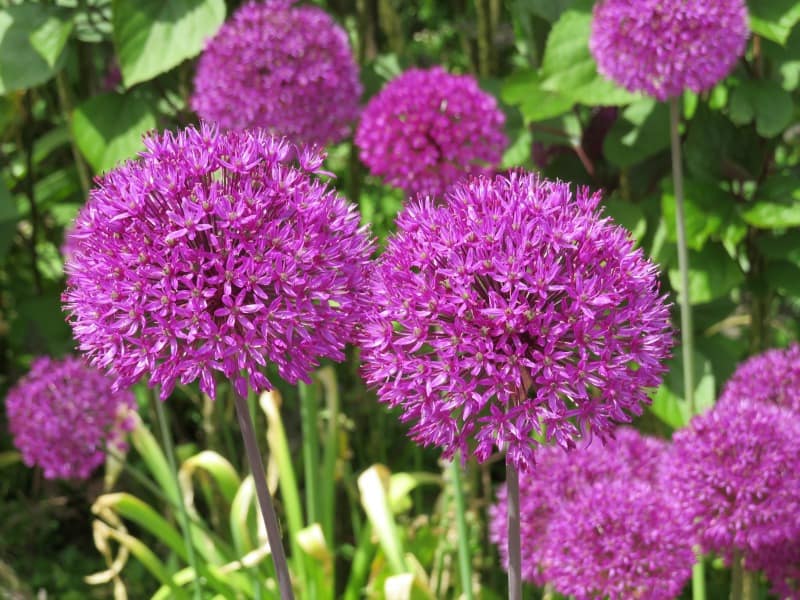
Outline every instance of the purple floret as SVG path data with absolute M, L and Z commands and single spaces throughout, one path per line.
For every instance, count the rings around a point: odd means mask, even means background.
M 721 401 L 744 399 L 778 405 L 790 409 L 800 415 L 800 346 L 795 344 L 785 349 L 772 349 L 750 358 L 741 364 L 726 384 L 721 397 Z
M 537 443 L 532 434 L 539 433 L 567 448 L 594 435 L 606 438 L 616 422 L 628 422 L 649 400 L 645 390 L 658 385 L 672 342 L 668 308 L 659 290 L 656 266 L 634 247 L 628 232 L 598 212 L 599 195 L 580 188 L 574 198 L 569 184 L 549 181 L 530 174 L 514 173 L 507 177 L 474 178 L 453 187 L 439 206 L 429 197 L 410 202 L 397 218 L 398 232 L 389 239 L 370 284 L 371 304 L 361 337 L 364 379 L 377 390 L 380 401 L 402 409 L 401 420 L 413 423 L 410 434 L 417 443 L 439 446 L 448 458 L 458 451 L 484 462 L 496 450 L 507 450 L 510 461 L 522 470 L 533 466 Z
M 105 459 L 107 448 L 124 450 L 124 434 L 134 426 L 129 416 L 136 406 L 133 394 L 128 390 L 113 391 L 111 379 L 74 356 L 55 361 L 48 357 L 40 357 L 33 361 L 30 371 L 8 393 L 5 404 L 11 433 L 26 465 L 41 467 L 47 479 L 86 479 Z
M 177 383 L 186 384 L 199 379 L 201 391 L 215 397 L 215 371 L 234 381 L 237 393 L 246 395 L 248 378 L 251 390 L 261 391 L 272 387 L 262 370 L 269 361 L 288 382 L 306 381 L 322 356 L 342 361 L 344 345 L 351 339 L 366 302 L 362 291 L 373 246 L 367 231 L 359 225 L 358 211 L 318 178 L 324 155 L 272 137 L 265 130 L 218 132 L 214 126 L 206 124 L 177 132 L 149 136 L 139 160 L 128 162 L 99 179 L 71 234 L 72 255 L 66 265 L 68 280 L 63 299 L 75 337 L 94 365 L 107 370 L 124 387 L 147 375 L 150 386 L 161 385 L 161 398 L 166 398 Z
M 402 189 L 410 196 L 418 193 L 439 195 L 467 174 L 492 174 L 500 162 L 507 140 L 503 128 L 505 118 L 493 96 L 481 90 L 473 76 L 448 74 L 441 66 L 426 70 L 410 69 L 387 84 L 379 94 L 372 98 L 364 110 L 356 132 L 355 142 L 359 149 L 361 159 L 373 175 L 381 178 L 388 185 Z
M 285 136 L 295 143 L 324 145 L 340 141 L 348 136 L 357 117 L 362 90 L 358 69 L 345 31 L 322 9 L 312 6 L 295 7 L 290 0 L 269 0 L 265 2 L 249 2 L 242 6 L 208 43 L 198 63 L 191 105 L 201 118 L 214 121 L 225 129 L 264 128 L 277 135 Z
M 597 62 L 600 73 L 632 92 L 643 92 L 662 101 L 680 95 L 686 90 L 697 92 L 708 90 L 729 73 L 745 49 L 749 33 L 747 12 L 744 0 L 601 0 L 595 5 L 589 47 Z

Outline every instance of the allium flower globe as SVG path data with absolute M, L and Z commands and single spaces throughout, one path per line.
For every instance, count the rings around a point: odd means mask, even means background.
M 580 188 L 574 198 L 567 183 L 553 182 L 529 174 L 513 173 L 509 177 L 475 178 L 455 186 L 438 205 L 429 197 L 410 202 L 397 218 L 397 229 L 375 269 L 371 285 L 372 308 L 365 317 L 361 340 L 364 375 L 383 402 L 402 409 L 401 420 L 414 423 L 410 435 L 421 444 L 439 446 L 447 457 L 458 451 L 484 462 L 494 450 L 506 450 L 513 465 L 522 471 L 534 464 L 535 432 L 556 440 L 562 447 L 573 447 L 577 439 L 606 438 L 615 422 L 627 422 L 649 401 L 645 389 L 657 385 L 672 341 L 667 305 L 659 291 L 656 269 L 633 244 L 628 233 L 598 211 L 599 195 Z
M 546 539 L 544 578 L 557 592 L 579 600 L 602 598 L 613 600 L 643 599 L 652 600 L 671 600 L 678 597 L 691 575 L 695 557 L 692 548 L 689 525 L 670 496 L 657 486 L 641 481 L 617 478 L 609 482 L 598 483 L 583 490 L 571 505 L 554 514 Z
M 128 417 L 135 408 L 134 396 L 129 390 L 113 391 L 111 379 L 74 356 L 58 360 L 42 357 L 34 361 L 29 372 L 9 391 L 5 403 L 9 424 L 15 446 L 20 450 L 25 465 L 41 467 L 46 478 L 85 479 L 104 461 L 107 447 L 124 449 L 124 433 L 132 428 L 133 423 Z
M 77 219 L 72 235 L 73 256 L 67 263 L 68 280 L 64 300 L 75 337 L 96 366 L 108 369 L 124 387 L 147 375 L 151 386 L 161 385 L 161 397 L 166 399 L 177 382 L 184 384 L 199 379 L 201 391 L 215 396 L 214 371 L 234 381 L 237 393 L 245 396 L 248 385 L 257 392 L 272 387 L 261 369 L 270 361 L 287 382 L 306 381 L 321 357 L 343 360 L 343 350 L 364 307 L 362 289 L 372 245 L 355 209 L 316 177 L 324 157 L 315 151 L 300 149 L 261 130 L 221 133 L 206 123 L 199 128 L 147 137 L 140 158 L 103 175 Z
M 387 184 L 405 190 L 410 196 L 418 193 L 439 195 L 464 176 L 471 174 L 492 174 L 500 161 L 507 142 L 503 129 L 505 119 L 493 96 L 481 90 L 473 76 L 448 74 L 441 66 L 428 69 L 410 69 L 387 84 L 381 92 L 370 100 L 363 112 L 355 136 L 361 159 L 372 174 L 383 179 Z
M 659 467 L 666 450 L 666 443 L 658 439 L 641 436 L 635 429 L 619 428 L 614 433 L 614 439 L 604 444 L 594 443 L 587 447 L 566 452 L 558 446 L 543 447 L 536 456 L 536 468 L 520 475 L 520 520 L 522 569 L 521 574 L 523 579 L 541 586 L 547 583 L 542 569 L 547 563 L 550 535 L 549 531 L 555 515 L 574 512 L 569 508 L 594 485 L 603 486 L 616 479 L 654 484 L 658 479 Z M 507 489 L 504 484 L 497 490 L 498 502 L 490 507 L 489 535 L 492 542 L 496 544 L 504 566 L 508 566 Z
M 264 2 L 251 1 L 242 6 L 208 43 L 198 62 L 191 105 L 201 118 L 217 122 L 224 129 L 263 127 L 296 143 L 324 145 L 339 141 L 348 136 L 357 117 L 362 90 L 358 69 L 345 31 L 323 10 L 314 6 L 293 6 L 291 0 L 268 0 Z
M 737 367 L 736 371 L 724 387 L 720 401 L 743 399 L 774 404 L 788 408 L 800 415 L 800 346 L 795 344 L 785 349 L 772 349 L 750 358 Z
M 595 5 L 589 44 L 590 49 L 597 62 L 599 72 L 631 92 L 643 92 L 662 101 L 680 95 L 686 90 L 700 92 L 709 89 L 728 74 L 744 51 L 749 33 L 747 12 L 744 0 L 601 0 Z
M 715 552 L 730 561 L 737 553 L 742 555 L 748 568 L 763 566 L 765 556 L 775 548 L 787 548 L 789 543 L 800 538 L 800 421 L 794 413 L 784 408 L 745 399 L 719 402 L 709 413 L 694 418 L 687 429 L 677 432 L 674 439 L 670 485 L 681 504 L 681 512 L 693 523 L 703 550 Z

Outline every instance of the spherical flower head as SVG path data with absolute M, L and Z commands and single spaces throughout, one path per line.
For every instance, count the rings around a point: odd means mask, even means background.
M 522 578 L 540 586 L 546 583 L 542 569 L 547 560 L 546 553 L 550 526 L 555 515 L 565 511 L 593 485 L 603 485 L 616 479 L 633 480 L 654 484 L 658 481 L 662 459 L 666 451 L 666 443 L 655 438 L 642 436 L 636 430 L 624 427 L 614 431 L 614 438 L 604 444 L 593 443 L 587 447 L 566 451 L 557 446 L 544 447 L 538 452 L 536 468 L 520 474 L 520 502 Z M 504 567 L 508 566 L 507 505 L 507 489 L 505 484 L 498 489 L 496 503 L 490 507 L 490 540 L 496 544 Z
M 749 32 L 746 6 L 743 0 L 601 0 L 595 5 L 589 44 L 590 50 L 597 62 L 599 72 L 631 92 L 643 92 L 662 101 L 680 95 L 686 90 L 700 92 L 709 89 L 728 74 L 745 49 Z
M 296 143 L 324 145 L 339 141 L 348 136 L 359 111 L 359 103 L 362 92 L 358 69 L 345 31 L 323 10 L 314 6 L 295 7 L 290 0 L 269 0 L 265 2 L 251 1 L 242 6 L 208 43 L 198 62 L 191 105 L 201 118 L 217 122 L 224 129 L 263 127 Z
M 47 479 L 87 479 L 94 469 L 104 462 L 107 448 L 124 449 L 124 433 L 132 429 L 133 422 L 129 417 L 136 405 L 133 394 L 128 390 L 112 391 L 112 380 L 74 356 L 58 360 L 42 357 L 34 360 L 29 372 L 8 393 L 5 405 L 11 433 L 26 465 L 41 467 Z
M 793 344 L 787 349 L 772 349 L 750 358 L 737 367 L 736 371 L 726 384 L 722 393 L 721 401 L 745 399 L 779 405 L 800 414 L 800 346 Z
M 150 386 L 161 385 L 161 397 L 166 399 L 176 383 L 187 384 L 199 378 L 201 391 L 215 397 L 214 371 L 234 381 L 236 392 L 244 396 L 249 388 L 259 391 L 272 387 L 261 369 L 270 361 L 287 382 L 306 381 L 322 356 L 340 361 L 365 302 L 362 291 L 373 245 L 354 208 L 317 177 L 324 155 L 296 147 L 261 130 L 220 132 L 205 124 L 178 132 L 149 136 L 139 160 L 128 162 L 100 178 L 71 233 L 73 253 L 66 266 L 68 278 L 64 300 L 74 335 L 95 366 L 107 369 L 123 387 L 148 374 Z
M 460 179 L 469 174 L 492 174 L 500 162 L 507 140 L 503 130 L 505 118 L 494 97 L 480 89 L 474 77 L 467 75 L 450 75 L 441 66 L 428 69 L 410 69 L 387 84 L 382 91 L 370 100 L 363 112 L 355 136 L 361 159 L 373 175 L 382 178 L 388 185 L 403 189 L 411 196 L 418 193 L 440 195 Z
M 681 511 L 693 523 L 703 549 L 716 553 L 730 561 L 736 553 L 741 554 L 749 566 L 756 566 L 764 563 L 762 554 L 773 548 L 786 547 L 791 540 L 800 539 L 800 446 L 796 443 L 800 437 L 800 420 L 793 412 L 781 407 L 744 399 L 719 402 L 710 413 L 695 417 L 687 428 L 675 434 L 671 461 L 670 484 L 682 506 Z
M 670 600 L 677 597 L 690 577 L 695 559 L 691 544 L 690 528 L 679 512 L 673 499 L 656 486 L 646 482 L 617 478 L 612 481 L 595 484 L 584 489 L 568 507 L 563 507 L 554 515 L 544 543 L 544 578 L 555 590 L 578 600 L 604 598 L 611 600 L 645 599 L 652 600 Z
M 630 421 L 649 401 L 645 390 L 658 385 L 672 341 L 668 309 L 658 289 L 657 270 L 632 243 L 627 231 L 615 225 L 598 210 L 600 195 L 581 188 L 574 197 L 569 185 L 520 172 L 506 176 L 472 178 L 455 186 L 438 206 L 428 197 L 409 203 L 397 218 L 397 233 L 389 239 L 371 281 L 372 308 L 365 318 L 361 339 L 364 376 L 383 402 L 402 409 L 401 420 L 414 423 L 410 435 L 421 444 L 439 446 L 448 457 L 458 450 L 485 462 L 494 450 L 507 450 L 509 459 L 521 471 L 534 465 L 536 431 L 566 448 L 595 434 L 604 439 L 615 423 Z

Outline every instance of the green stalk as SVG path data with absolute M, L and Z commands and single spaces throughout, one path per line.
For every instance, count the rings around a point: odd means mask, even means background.
M 327 543 L 334 548 L 334 516 L 336 512 L 336 468 L 339 455 L 339 395 L 335 373 L 331 367 L 325 367 L 318 372 L 319 379 L 323 387 L 327 403 L 328 421 L 327 433 L 323 450 L 323 465 L 321 485 L 321 525 Z
M 199 573 L 198 566 L 193 544 L 191 538 L 189 517 L 183 497 L 182 489 L 179 482 L 172 438 L 163 406 L 163 402 L 154 396 L 153 401 L 155 405 L 157 418 L 159 425 L 165 452 L 170 471 L 174 479 L 178 495 L 178 512 L 181 530 L 186 548 L 188 565 L 193 569 L 195 573 Z M 196 577 L 193 581 L 193 597 L 197 600 L 202 598 L 199 581 Z
M 689 259 L 686 238 L 681 147 L 679 132 L 680 112 L 680 97 L 674 97 L 669 100 L 670 112 L 670 128 L 672 167 L 676 212 L 676 224 L 678 259 L 679 264 L 681 287 L 680 302 L 681 324 L 681 334 L 683 365 L 684 395 L 690 415 L 695 415 L 694 388 L 693 351 L 693 331 L 689 282 Z
M 461 475 L 460 457 L 457 453 L 450 465 L 453 485 L 453 494 L 455 503 L 458 544 L 458 551 L 459 569 L 462 587 L 462 597 L 468 600 L 473 600 L 472 585 L 472 569 L 469 545 L 469 534 L 466 521 L 466 511 L 464 493 Z
M 702 554 L 699 548 L 695 548 L 696 562 L 692 570 L 692 596 L 693 600 L 706 600 L 705 564 Z
M 735 553 L 733 559 L 731 567 L 731 585 L 730 600 L 743 600 L 742 595 L 743 573 L 741 558 L 738 553 Z
M 294 600 L 294 596 L 279 525 L 266 481 L 265 470 L 257 442 L 246 399 L 234 392 L 235 405 L 240 428 L 249 464 L 252 472 L 258 500 L 267 534 L 276 575 L 281 600 Z
M 508 518 L 508 553 L 509 559 L 508 576 L 509 600 L 522 600 L 521 563 L 520 503 L 519 486 L 519 473 L 507 457 L 506 461 Z

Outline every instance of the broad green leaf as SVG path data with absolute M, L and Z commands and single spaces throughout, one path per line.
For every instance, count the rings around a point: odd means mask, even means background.
M 47 81 L 53 76 L 60 61 L 64 46 L 70 32 L 71 24 L 68 19 L 69 12 L 64 9 L 31 2 L 12 6 L 0 10 L 0 94 L 5 94 L 11 91 L 33 87 Z
M 626 167 L 631 166 L 663 150 L 669 146 L 669 112 L 666 104 L 648 98 L 633 103 L 626 108 L 614 124 L 604 140 L 603 151 L 608 160 L 620 167 Z
M 200 53 L 206 41 L 214 35 L 225 19 L 225 0 L 114 0 L 112 6 L 113 37 L 125 86 L 129 87 L 137 83 L 148 80 L 171 69 L 187 59 Z
M 800 20 L 800 4 L 795 0 L 748 0 L 748 5 L 751 30 L 755 33 L 783 45 L 788 38 L 794 25 Z
M 794 104 L 790 93 L 786 91 L 776 82 L 769 80 L 745 80 L 734 89 L 730 99 L 730 118 L 737 125 L 747 124 L 755 120 L 757 133 L 764 137 L 773 137 L 781 133 L 791 122 L 794 108 Z
M 714 243 L 705 245 L 700 252 L 690 251 L 689 256 L 689 276 L 690 298 L 692 304 L 702 304 L 726 295 L 744 281 L 744 275 L 738 263 L 730 257 L 722 246 Z M 680 294 L 682 294 L 681 278 L 677 263 L 670 266 L 668 275 L 671 286 Z
M 763 229 L 782 229 L 788 227 L 800 226 L 800 188 L 798 188 L 796 179 L 790 175 L 778 175 L 770 178 L 760 188 L 753 203 L 742 214 L 743 219 L 752 226 Z
M 528 13 L 536 15 L 551 23 L 555 22 L 563 13 L 574 4 L 574 0 L 517 0 L 517 5 Z
M 570 98 L 542 88 L 540 78 L 536 71 L 526 70 L 514 74 L 507 79 L 502 89 L 502 99 L 509 104 L 518 105 L 526 123 L 540 121 L 558 116 L 570 110 L 575 102 Z
M 133 158 L 138 151 L 144 148 L 142 137 L 144 133 L 156 127 L 156 119 L 154 111 L 147 101 L 139 94 L 133 93 L 124 94 L 106 93 L 91 98 L 77 107 L 72 116 L 72 131 L 78 146 L 96 172 L 104 172 L 116 166 L 120 161 Z
M 4 181 L 0 178 L 0 262 L 4 259 L 6 253 L 11 245 L 16 228 L 17 220 L 17 211 L 16 204 L 5 185 Z
M 540 76 L 542 89 L 565 96 L 573 100 L 590 106 L 626 104 L 640 98 L 601 76 L 597 71 L 596 63 L 590 53 L 588 45 L 592 16 L 590 7 L 585 3 L 580 3 L 580 7 L 573 8 L 563 13 L 552 29 L 548 38 Z
M 603 202 L 604 212 L 614 220 L 619 225 L 625 228 L 630 232 L 633 239 L 640 243 L 646 231 L 647 224 L 644 213 L 638 205 L 628 202 L 617 196 L 612 196 Z
M 685 400 L 683 370 L 682 363 L 683 357 L 682 348 L 677 348 L 672 358 L 667 362 L 668 370 L 663 383 L 655 392 L 650 410 L 665 423 L 676 430 L 683 427 L 689 422 L 692 416 Z M 714 406 L 716 389 L 714 376 L 711 362 L 700 353 L 695 351 L 693 355 L 693 364 L 695 388 L 694 393 L 695 413 L 699 414 Z
M 721 237 L 723 228 L 730 223 L 741 222 L 736 211 L 736 199 L 727 192 L 716 185 L 708 183 L 686 180 L 684 186 L 684 218 L 687 246 L 694 250 L 701 250 L 709 238 L 713 236 Z M 667 185 L 661 199 L 662 207 L 662 212 L 667 233 L 667 239 L 672 242 L 677 242 L 675 211 L 675 199 L 671 184 Z
M 214 451 L 205 450 L 185 460 L 180 466 L 178 475 L 183 488 L 184 497 L 188 503 L 190 496 L 194 494 L 191 479 L 198 470 L 204 471 L 213 479 L 226 502 L 230 503 L 234 498 L 241 483 L 238 474 L 229 461 Z
M 132 417 L 136 423 L 130 435 L 133 446 L 144 461 L 150 473 L 154 478 L 172 506 L 180 506 L 180 495 L 178 486 L 171 472 L 165 456 L 155 438 L 138 416 L 135 413 Z M 158 398 L 151 401 L 159 402 Z
M 794 263 L 787 260 L 775 260 L 767 263 L 764 275 L 765 280 L 769 282 L 770 286 L 775 288 L 785 295 L 795 298 L 800 298 L 800 268 Z
M 795 233 L 789 233 L 778 236 L 761 236 L 756 239 L 756 245 L 763 255 L 769 259 L 776 260 L 788 260 L 800 267 L 800 237 Z

